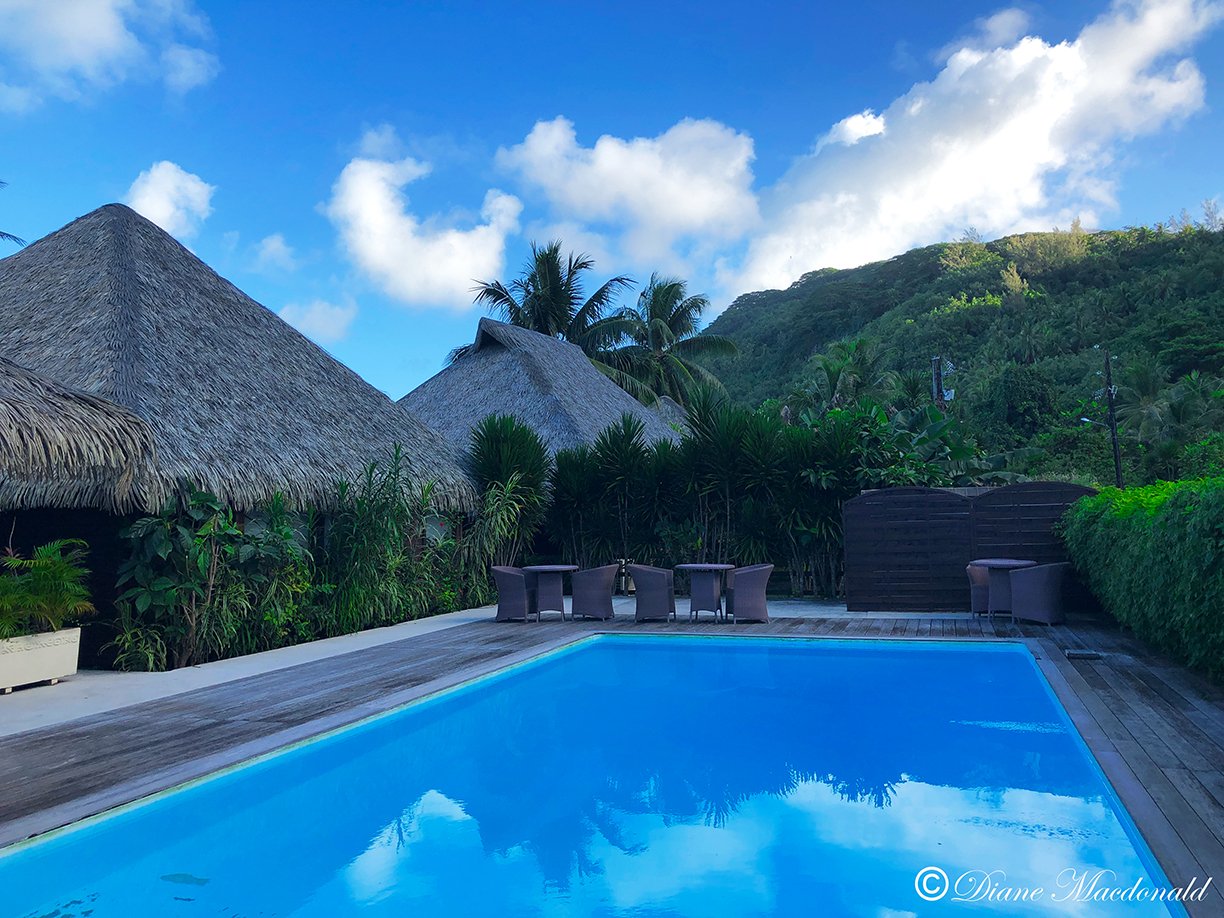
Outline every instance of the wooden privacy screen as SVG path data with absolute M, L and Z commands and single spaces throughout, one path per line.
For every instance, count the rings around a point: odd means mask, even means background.
M 1061 482 L 1030 482 L 993 489 L 971 499 L 947 490 L 923 488 L 894 488 L 868 492 L 846 502 L 843 507 L 846 604 L 851 611 L 965 611 L 968 607 L 968 585 L 964 567 L 974 558 L 1003 557 L 1033 560 L 1043 563 L 1067 560 L 1065 550 L 1053 527 L 1070 503 L 1094 490 Z

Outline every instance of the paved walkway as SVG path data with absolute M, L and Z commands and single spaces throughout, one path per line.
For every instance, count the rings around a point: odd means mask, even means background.
M 31 686 L 0 698 L 0 737 L 12 735 L 220 684 L 389 643 L 491 618 L 495 613 L 494 605 L 446 614 L 344 636 L 161 673 L 122 673 L 86 669 L 54 686 Z M 785 599 L 770 601 L 778 617 L 797 618 L 923 617 L 923 613 L 849 613 L 844 603 Z M 618 596 L 613 602 L 618 615 L 633 616 L 634 599 Z M 681 616 L 688 615 L 687 598 L 677 598 Z M 967 614 L 947 617 L 968 618 Z

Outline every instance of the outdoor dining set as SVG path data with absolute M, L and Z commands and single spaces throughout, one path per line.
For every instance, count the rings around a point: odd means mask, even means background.
M 1000 613 L 1009 614 L 1012 618 L 1054 624 L 1060 623 L 1064 618 L 1062 597 L 1065 577 L 1073 565 L 1067 562 L 1040 564 L 1031 560 L 1003 558 L 988 558 L 971 561 L 965 570 L 970 584 L 970 605 L 972 613 L 993 616 Z
M 765 588 L 775 565 L 766 564 L 738 567 L 728 564 L 693 563 L 677 565 L 674 570 L 627 563 L 624 568 L 633 585 L 636 604 L 635 622 L 676 619 L 675 571 L 690 575 L 690 620 L 710 612 L 716 619 L 737 622 L 769 622 Z M 563 577 L 568 573 L 571 583 L 571 619 L 582 617 L 607 621 L 614 617 L 613 598 L 621 565 L 616 563 L 581 571 L 576 565 L 534 565 L 522 567 L 494 566 L 492 570 L 498 592 L 497 621 L 518 621 L 539 620 L 542 613 L 559 613 L 564 621 L 566 612 L 563 597 Z

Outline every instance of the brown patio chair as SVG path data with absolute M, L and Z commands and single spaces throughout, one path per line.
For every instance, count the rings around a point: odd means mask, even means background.
M 970 586 L 970 612 L 984 614 L 989 612 L 989 569 L 978 565 L 970 564 L 965 567 Z
M 1021 619 L 1052 624 L 1060 623 L 1064 619 L 1063 596 L 1064 581 L 1072 566 L 1069 562 L 1059 562 L 1012 570 L 1009 575 L 1011 592 L 1011 611 L 1013 619 Z
M 535 578 L 528 576 L 526 572 L 514 567 L 492 566 L 492 570 L 498 593 L 498 605 L 495 621 L 526 621 L 533 615 L 539 620 L 538 611 L 535 607 Z
M 641 565 L 629 564 L 627 568 L 636 588 L 636 598 L 635 621 L 666 620 L 670 617 L 675 618 L 674 571 Z
M 726 613 L 735 623 L 746 622 L 769 622 L 766 598 L 767 583 L 774 568 L 774 564 L 759 564 L 735 569 L 727 573 L 725 590 L 726 600 Z
M 603 620 L 608 620 L 614 618 L 613 603 L 613 594 L 616 577 L 620 569 L 620 564 L 612 564 L 601 567 L 578 571 L 572 574 L 572 592 L 571 617 L 581 616 Z

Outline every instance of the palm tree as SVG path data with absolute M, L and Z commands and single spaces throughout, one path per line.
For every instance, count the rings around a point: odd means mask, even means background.
M 589 334 L 597 342 L 622 342 L 595 355 L 596 362 L 618 384 L 648 404 L 665 395 L 686 406 L 698 386 L 722 388 L 716 377 L 695 360 L 704 356 L 730 356 L 739 352 L 733 340 L 722 336 L 699 333 L 701 316 L 710 304 L 705 295 L 689 295 L 685 281 L 672 277 L 661 277 L 655 274 L 639 295 L 636 306 L 600 320 L 590 327 Z
M 886 368 L 886 356 L 874 342 L 866 337 L 835 342 L 826 354 L 818 355 L 815 359 L 811 376 L 788 396 L 788 403 L 796 415 L 808 411 L 818 416 L 833 409 L 850 407 L 860 401 L 883 401 L 896 387 L 894 374 Z
M 20 246 L 26 245 L 24 240 L 12 234 L 0 230 L 0 241 L 15 243 Z M 6 187 L 7 183 L 3 181 L 0 181 L 0 189 Z
M 475 303 L 486 306 L 490 313 L 512 324 L 574 343 L 592 356 L 608 345 L 608 340 L 591 329 L 611 311 L 615 294 L 633 283 L 628 276 L 612 277 L 587 298 L 584 288 L 584 276 L 595 264 L 588 255 L 571 253 L 563 258 L 560 241 L 553 241 L 542 247 L 532 244 L 532 255 L 520 276 L 507 286 L 500 281 L 480 281 L 474 289 Z M 466 353 L 470 345 L 451 351 L 450 362 Z
M 1151 358 L 1138 360 L 1125 369 L 1117 393 L 1117 413 L 1123 429 L 1140 442 L 1153 442 L 1164 438 L 1170 423 L 1169 410 L 1170 392 L 1168 384 L 1168 370 Z

